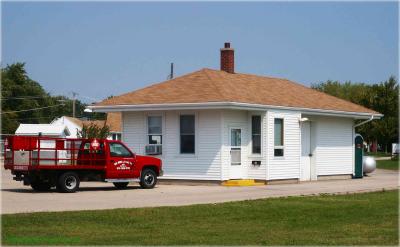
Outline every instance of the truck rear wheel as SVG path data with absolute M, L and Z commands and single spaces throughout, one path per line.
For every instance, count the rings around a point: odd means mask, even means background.
M 157 176 L 154 170 L 150 169 L 144 169 L 141 174 L 140 183 L 141 188 L 145 189 L 149 189 L 154 188 L 157 182 Z
M 115 187 L 119 189 L 123 189 L 127 188 L 127 187 L 129 183 L 130 182 L 115 182 L 113 183 Z
M 31 186 L 33 190 L 38 191 L 47 191 L 51 189 L 51 184 L 46 182 L 37 181 L 32 183 L 31 182 Z
M 57 186 L 58 191 L 66 193 L 72 193 L 77 191 L 79 187 L 80 183 L 80 180 L 78 175 L 74 172 L 65 172 L 59 176 Z

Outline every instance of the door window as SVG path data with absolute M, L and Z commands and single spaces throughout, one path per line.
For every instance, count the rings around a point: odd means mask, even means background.
M 121 144 L 119 143 L 109 143 L 110 151 L 110 155 L 114 157 L 132 157 L 132 155 L 130 151 Z
M 231 165 L 241 165 L 241 129 L 231 129 Z
M 231 132 L 231 146 L 235 147 L 240 146 L 241 146 L 241 129 L 232 129 Z

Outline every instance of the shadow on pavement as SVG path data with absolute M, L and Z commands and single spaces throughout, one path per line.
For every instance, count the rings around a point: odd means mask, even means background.
M 95 191 L 127 191 L 140 189 L 140 186 L 130 186 L 124 189 L 119 189 L 112 187 L 80 187 L 78 191 L 76 192 Z M 60 193 L 54 188 L 50 189 L 52 190 L 46 191 L 35 191 L 31 188 L 27 186 L 26 188 L 8 189 L 1 189 L 1 191 L 8 192 L 22 193 L 37 194 L 56 193 Z

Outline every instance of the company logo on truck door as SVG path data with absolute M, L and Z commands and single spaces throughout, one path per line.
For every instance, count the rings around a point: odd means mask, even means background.
M 119 170 L 130 170 L 133 163 L 129 161 L 121 160 L 120 161 L 114 162 L 114 166 L 116 166 L 116 169 Z

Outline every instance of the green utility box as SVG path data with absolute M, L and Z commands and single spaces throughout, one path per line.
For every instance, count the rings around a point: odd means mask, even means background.
M 357 135 L 355 138 L 355 172 L 353 178 L 363 178 L 363 139 L 361 135 Z

